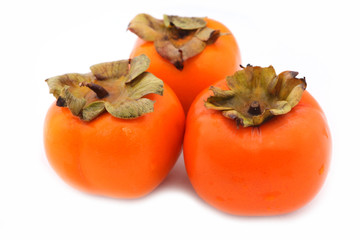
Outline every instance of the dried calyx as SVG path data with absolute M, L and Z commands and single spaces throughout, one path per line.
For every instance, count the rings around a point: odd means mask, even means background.
M 56 105 L 62 107 L 68 107 L 72 114 L 86 121 L 90 121 L 106 111 L 112 115 L 119 118 L 135 118 L 154 111 L 154 101 L 142 97 L 151 93 L 162 95 L 163 91 L 163 81 L 159 79 L 152 74 L 144 71 L 148 69 L 150 62 L 149 58 L 145 55 L 141 55 L 132 59 L 118 61 L 98 64 L 90 67 L 91 73 L 85 74 L 72 73 L 50 78 L 46 80 L 52 94 L 57 98 Z
M 184 66 L 184 61 L 202 52 L 208 44 L 214 43 L 222 33 L 218 30 L 216 30 L 206 27 L 206 22 L 203 18 L 187 17 L 183 17 L 164 15 L 163 20 L 156 19 L 147 14 L 138 14 L 129 24 L 128 29 L 137 35 L 142 39 L 146 41 L 150 41 L 154 42 L 156 50 L 162 57 L 170 61 L 177 69 L 182 70 Z
M 288 113 L 292 108 L 298 104 L 306 87 L 306 83 L 305 78 L 296 78 L 298 72 L 286 71 L 276 75 L 274 68 L 271 66 L 264 68 L 249 65 L 238 71 L 232 76 L 227 77 L 226 79 L 229 90 L 225 90 L 215 87 L 210 87 L 214 94 L 207 99 L 205 106 L 209 109 L 220 110 L 225 117 L 235 120 L 237 124 L 245 127 L 252 126 L 257 126 L 274 116 Z

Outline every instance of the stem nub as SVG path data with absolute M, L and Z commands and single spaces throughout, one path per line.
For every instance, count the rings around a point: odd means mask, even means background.
M 261 112 L 260 103 L 258 101 L 255 101 L 251 102 L 251 103 L 249 107 L 248 113 L 254 116 L 257 116 L 261 114 Z
M 93 83 L 81 83 L 80 86 L 85 86 L 89 88 L 96 93 L 97 97 L 100 99 L 102 99 L 108 96 L 109 94 L 109 92 L 103 87 L 97 84 Z

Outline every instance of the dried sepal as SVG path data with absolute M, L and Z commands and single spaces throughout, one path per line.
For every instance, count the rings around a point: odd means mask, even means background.
M 210 96 L 205 103 L 206 108 L 221 111 L 225 117 L 235 120 L 237 124 L 245 127 L 262 125 L 261 124 L 275 115 L 280 115 L 288 113 L 292 108 L 298 104 L 306 87 L 305 78 L 296 78 L 298 72 L 286 71 L 276 75 L 274 68 L 270 66 L 266 68 L 256 67 L 249 65 L 236 73 L 227 77 L 226 81 L 229 89 L 225 90 L 213 86 L 209 88 L 213 92 L 213 96 Z
M 145 95 L 152 93 L 162 95 L 163 91 L 163 82 L 151 73 L 145 72 L 149 66 L 150 61 L 145 55 L 141 55 L 131 60 L 124 60 L 97 64 L 90 67 L 92 73 L 84 74 L 67 74 L 47 79 L 46 81 L 52 94 L 57 98 L 57 105 L 63 107 L 68 107 L 72 114 L 86 121 L 90 121 L 97 117 L 102 113 L 106 111 L 116 117 L 126 119 L 139 117 L 154 110 L 154 101 L 144 98 Z
M 79 118 L 85 121 L 90 121 L 93 119 L 94 119 L 104 112 L 106 110 L 105 107 L 105 102 L 101 101 L 94 101 L 83 107 L 81 114 L 79 117 L 81 117 Z
M 83 91 L 78 90 L 77 87 L 64 86 L 61 97 L 62 96 L 65 100 L 66 102 L 66 106 L 69 108 L 73 115 L 74 115 L 78 116 L 81 112 L 83 108 L 86 104 L 86 99 L 83 97 L 81 93 Z M 75 90 L 72 93 L 71 89 Z
M 164 25 L 167 27 L 171 27 L 173 26 L 180 29 L 187 30 L 194 30 L 206 27 L 206 22 L 203 18 L 191 17 L 182 17 L 171 15 L 164 15 L 163 17 Z
M 92 81 L 91 76 L 88 74 L 69 73 L 71 74 L 66 74 L 59 76 L 53 77 L 45 80 L 49 87 L 51 95 L 52 94 L 57 98 L 60 96 L 62 91 L 65 86 L 76 86 L 80 84 L 81 83 L 87 83 Z
M 207 45 L 215 43 L 218 38 L 223 34 L 218 30 L 216 30 L 206 27 L 206 22 L 204 18 L 184 17 L 164 15 L 163 20 L 156 19 L 147 14 L 138 14 L 129 24 L 128 29 L 137 35 L 142 39 L 146 41 L 150 41 L 154 42 L 155 49 L 161 56 L 171 62 L 178 70 L 182 70 L 184 66 L 184 61 L 199 54 L 205 49 Z
M 150 65 L 150 60 L 147 56 L 143 54 L 131 60 L 130 68 L 125 81 L 127 83 L 131 81 L 137 77 L 148 69 Z
M 160 95 L 164 94 L 163 93 L 163 81 L 158 78 L 152 74 L 148 72 L 143 72 L 143 73 L 133 80 L 127 84 L 128 96 L 132 98 L 133 99 L 138 99 L 148 94 L 153 93 Z
M 146 41 L 154 41 L 158 38 L 159 38 L 160 33 L 163 31 L 164 25 L 163 21 L 155 18 L 150 15 L 146 14 L 139 14 L 132 19 L 128 26 L 128 30 L 135 33 L 136 34 L 142 39 Z
M 145 98 L 141 98 L 141 99 L 125 101 L 118 101 L 114 103 L 105 102 L 105 106 L 106 110 L 112 115 L 119 118 L 125 118 L 123 119 L 131 118 L 135 118 L 147 113 L 152 112 L 153 112 L 154 108 L 154 101 Z
M 97 64 L 90 67 L 91 73 L 95 76 L 97 80 L 103 80 L 113 78 L 118 78 L 126 74 L 127 74 L 129 62 L 128 60 L 121 60 L 119 61 L 109 62 Z

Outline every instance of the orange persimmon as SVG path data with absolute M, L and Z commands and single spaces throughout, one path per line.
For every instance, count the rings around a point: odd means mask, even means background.
M 182 18 L 175 16 L 170 16 L 164 15 L 164 20 L 155 19 L 148 15 L 144 14 L 139 14 L 129 23 L 129 30 L 137 34 L 139 37 L 131 53 L 131 57 L 137 56 L 141 54 L 145 54 L 152 60 L 148 71 L 160 78 L 172 88 L 183 105 L 186 114 L 192 102 L 198 93 L 211 84 L 222 79 L 237 70 L 241 61 L 239 49 L 235 38 L 231 33 L 229 29 L 221 23 L 212 19 L 206 18 Z
M 196 99 L 191 107 L 187 117 L 184 145 L 184 157 L 187 172 L 192 184 L 198 195 L 208 203 L 218 209 L 227 213 L 238 215 L 274 215 L 287 213 L 295 210 L 305 205 L 317 194 L 323 184 L 328 172 L 331 152 L 331 136 L 324 113 L 314 98 L 305 90 L 306 84 L 305 79 L 296 78 L 297 73 L 288 71 L 281 73 L 277 77 L 272 67 L 264 68 L 249 66 L 211 87 L 213 94 L 208 90 L 203 91 Z
M 157 187 L 170 171 L 177 159 L 180 152 L 182 143 L 185 117 L 181 104 L 172 90 L 159 79 L 149 73 L 145 72 L 149 62 L 145 56 L 140 56 L 132 60 L 128 69 L 128 60 L 95 65 L 91 68 L 92 74 L 69 74 L 47 79 L 51 91 L 57 98 L 56 104 L 51 105 L 45 120 L 44 135 L 44 140 L 46 155 L 51 165 L 60 177 L 73 186 L 86 192 L 107 196 L 121 198 L 137 198 L 147 194 Z M 86 100 L 82 106 L 78 106 L 80 99 Z

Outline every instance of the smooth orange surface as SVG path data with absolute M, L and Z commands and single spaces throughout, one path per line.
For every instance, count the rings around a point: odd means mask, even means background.
M 241 62 L 239 49 L 233 35 L 231 34 L 219 37 L 217 41 L 213 44 L 208 45 L 203 52 L 196 56 L 185 61 L 183 70 L 181 72 L 167 60 L 161 57 L 156 51 L 153 42 L 146 42 L 140 39 L 138 39 L 130 56 L 130 58 L 143 54 L 147 55 L 151 61 L 148 71 L 154 74 L 168 84 L 175 92 L 182 104 L 186 113 L 197 94 L 209 85 L 222 79 L 229 75 L 231 75 L 238 69 Z M 220 23 L 211 19 L 206 19 L 207 23 L 207 26 L 213 29 L 218 29 L 223 33 L 230 33 L 230 30 Z
M 331 137 L 325 116 L 317 102 L 306 90 L 299 104 L 286 115 L 275 117 L 259 127 L 237 128 L 235 121 L 223 117 L 219 111 L 209 110 L 204 107 L 204 102 L 211 93 L 207 89 L 197 97 L 188 114 L 184 144 L 184 156 L 187 172 L 192 184 L 198 195 L 211 205 L 218 209 L 231 214 L 240 215 L 274 215 L 288 213 L 301 207 L 313 199 L 323 184 L 329 168 L 331 153 Z M 225 80 L 216 85 L 225 89 Z
M 171 89 L 165 85 L 163 96 L 151 94 L 146 97 L 155 100 L 154 111 L 136 119 L 118 119 L 106 113 L 94 120 L 87 123 L 72 115 L 68 109 L 57 107 L 54 103 L 50 108 L 45 119 L 44 136 L 44 141 L 47 158 L 54 169 L 66 182 L 86 192 L 113 197 L 126 198 L 135 198 L 143 196 L 152 191 L 167 175 L 176 161 L 180 152 L 183 138 L 185 116 L 181 104 Z

